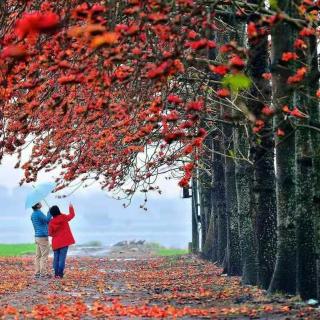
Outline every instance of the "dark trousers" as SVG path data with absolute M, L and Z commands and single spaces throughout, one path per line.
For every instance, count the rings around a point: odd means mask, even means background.
M 65 263 L 68 249 L 68 246 L 54 250 L 53 268 L 55 273 L 55 276 L 60 277 L 62 278 L 64 274 Z

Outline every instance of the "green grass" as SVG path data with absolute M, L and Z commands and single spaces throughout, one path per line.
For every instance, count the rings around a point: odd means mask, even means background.
M 19 256 L 27 254 L 34 253 L 35 251 L 35 244 L 0 244 L 0 256 L 5 257 L 15 256 Z
M 157 252 L 158 255 L 163 256 L 170 256 L 181 255 L 188 254 L 188 250 L 187 249 L 183 249 L 167 248 L 160 248 Z
M 169 248 L 159 245 L 161 244 L 155 243 L 147 243 L 146 245 L 150 247 L 155 253 L 156 255 L 161 256 L 174 256 L 188 254 L 188 250 L 187 249 Z
M 0 257 L 20 256 L 32 253 L 35 253 L 35 244 L 0 244 Z M 161 256 L 174 256 L 183 255 L 188 253 L 188 249 L 167 248 L 157 243 L 147 243 L 146 246 L 148 246 L 156 255 Z M 98 245 L 98 243 L 91 243 L 91 245 Z

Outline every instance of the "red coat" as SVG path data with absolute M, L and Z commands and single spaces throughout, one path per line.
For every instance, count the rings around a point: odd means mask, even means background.
M 61 214 L 54 217 L 50 220 L 49 225 L 49 229 L 48 227 L 49 234 L 52 238 L 52 246 L 53 250 L 57 250 L 57 249 L 71 245 L 75 243 L 75 241 L 73 236 L 68 222 L 75 216 L 75 212 L 73 206 L 71 206 L 73 205 L 69 206 L 69 213 L 68 215 L 64 214 Z

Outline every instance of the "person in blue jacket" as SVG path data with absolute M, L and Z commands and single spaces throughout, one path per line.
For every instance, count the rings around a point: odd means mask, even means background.
M 46 215 L 40 210 L 42 206 L 41 203 L 37 203 L 32 207 L 33 211 L 31 216 L 31 220 L 33 224 L 35 235 L 36 250 L 35 265 L 35 278 L 45 278 L 50 277 L 47 271 L 48 258 L 50 247 L 48 237 L 48 224 L 51 218 L 50 211 Z

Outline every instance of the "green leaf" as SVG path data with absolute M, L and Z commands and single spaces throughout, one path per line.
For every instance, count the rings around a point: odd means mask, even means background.
M 274 10 L 278 9 L 278 0 L 269 0 L 270 6 L 271 9 Z
M 229 150 L 228 152 L 230 157 L 235 158 L 236 156 L 236 152 L 233 150 Z
M 214 94 L 215 91 L 211 88 L 209 87 L 207 90 L 209 94 Z
M 225 76 L 222 80 L 222 84 L 224 87 L 228 87 L 230 88 L 232 92 L 236 92 L 250 88 L 250 87 L 252 83 L 251 79 L 247 76 L 244 74 L 241 73 L 237 74 L 229 74 Z

